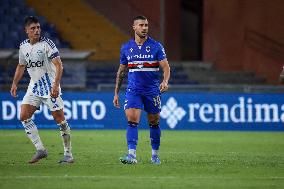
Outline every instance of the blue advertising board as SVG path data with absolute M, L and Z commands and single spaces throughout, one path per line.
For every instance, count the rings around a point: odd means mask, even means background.
M 239 130 L 262 131 L 284 131 L 284 94 L 262 94 L 232 93 L 188 93 L 182 92 L 178 93 L 170 92 L 162 95 L 162 105 L 160 125 L 162 129 L 183 130 Z M 66 118 L 73 129 L 125 129 L 127 123 L 123 109 L 124 95 L 120 94 L 120 102 L 122 108 L 118 109 L 113 106 L 113 93 L 109 92 L 65 92 L 62 97 L 64 101 L 64 110 Z M 24 93 L 20 91 L 18 99 L 11 97 L 9 93 L 0 92 L 0 129 L 8 129 L 23 128 L 19 120 L 21 103 Z M 34 119 L 39 128 L 57 128 L 57 127 L 47 107 L 43 105 L 38 112 L 34 115 Z M 139 128 L 147 129 L 148 127 L 145 113 L 143 113 L 140 120 Z

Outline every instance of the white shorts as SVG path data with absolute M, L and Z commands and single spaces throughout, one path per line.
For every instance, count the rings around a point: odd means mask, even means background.
M 63 109 L 64 105 L 63 101 L 60 95 L 56 98 L 45 98 L 37 96 L 31 93 L 26 93 L 22 101 L 22 104 L 28 104 L 37 107 L 39 110 L 41 103 L 44 103 L 48 107 L 50 111 L 56 111 L 62 109 Z

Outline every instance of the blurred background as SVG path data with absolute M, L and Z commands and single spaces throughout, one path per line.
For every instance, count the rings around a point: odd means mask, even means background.
M 11 100 L 8 94 L 18 60 L 18 49 L 20 42 L 26 38 L 23 25 L 24 16 L 35 15 L 39 17 L 42 29 L 42 35 L 52 39 L 60 51 L 64 64 L 64 72 L 62 80 L 62 87 L 70 96 L 71 115 L 73 111 L 72 96 L 77 100 L 83 98 L 89 100 L 96 97 L 81 94 L 106 94 L 109 99 L 103 99 L 111 104 L 117 69 L 119 65 L 119 55 L 121 44 L 133 37 L 132 20 L 137 15 L 143 15 L 148 18 L 150 35 L 164 45 L 171 68 L 170 91 L 165 96 L 164 103 L 168 103 L 168 107 L 174 107 L 183 106 L 185 116 L 188 112 L 189 102 L 194 102 L 195 97 L 189 96 L 198 93 L 205 100 L 199 103 L 213 104 L 228 103 L 229 110 L 234 104 L 246 107 L 255 103 L 277 104 L 277 110 L 271 108 L 259 110 L 262 117 L 258 123 L 276 125 L 283 130 L 282 121 L 282 108 L 281 96 L 276 99 L 273 95 L 281 93 L 284 89 L 280 84 L 278 78 L 283 66 L 284 54 L 284 26 L 282 22 L 284 18 L 284 1 L 280 0 L 150 0 L 75 0 L 71 1 L 65 0 L 0 0 L 0 87 L 2 94 L 2 125 L 6 124 L 3 114 L 14 119 L 18 116 L 16 101 Z M 30 76 L 26 72 L 19 85 L 19 89 L 25 92 Z M 238 122 L 229 122 L 229 124 L 253 124 L 258 121 L 247 122 L 249 116 L 245 113 L 245 120 Z M 14 104 L 16 113 L 12 116 L 13 108 L 7 105 L 3 106 L 4 98 Z M 180 121 L 183 116 L 174 116 L 170 123 Z M 237 111 L 235 116 L 239 117 L 246 109 Z M 221 96 L 207 96 L 209 93 L 221 93 Z M 215 109 L 207 116 L 216 116 Z M 257 109 L 253 109 L 253 115 L 257 118 Z M 224 102 L 232 96 L 236 97 L 228 102 Z M 78 92 L 83 92 L 78 96 L 71 94 Z M 256 98 L 251 96 L 255 94 L 260 95 Z M 273 117 L 277 112 L 278 120 Z M 122 87 L 122 92 L 125 87 L 126 81 Z M 175 110 L 167 109 L 167 113 Z M 179 109 L 178 115 L 183 115 Z M 169 114 L 163 114 L 166 119 Z M 265 102 L 269 98 L 272 102 Z M 244 96 L 244 101 L 240 100 Z M 213 100 L 221 99 L 217 102 Z M 212 123 L 217 121 L 213 119 Z

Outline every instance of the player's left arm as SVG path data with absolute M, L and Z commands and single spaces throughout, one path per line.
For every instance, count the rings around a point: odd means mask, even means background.
M 55 65 L 56 71 L 55 76 L 55 80 L 52 87 L 51 92 L 51 97 L 56 98 L 58 97 L 59 93 L 59 87 L 62 76 L 63 70 L 62 62 L 59 56 L 57 57 L 52 59 L 52 63 Z
M 170 76 L 170 67 L 168 62 L 167 59 L 162 59 L 164 60 L 159 61 L 160 67 L 162 68 L 163 72 L 163 80 L 160 85 L 160 92 L 164 92 L 168 90 L 168 83 Z

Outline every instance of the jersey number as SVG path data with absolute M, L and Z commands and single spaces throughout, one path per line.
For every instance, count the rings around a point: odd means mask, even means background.
M 161 101 L 160 96 L 157 96 L 153 98 L 154 104 L 154 106 L 158 106 L 160 110 L 161 108 Z

